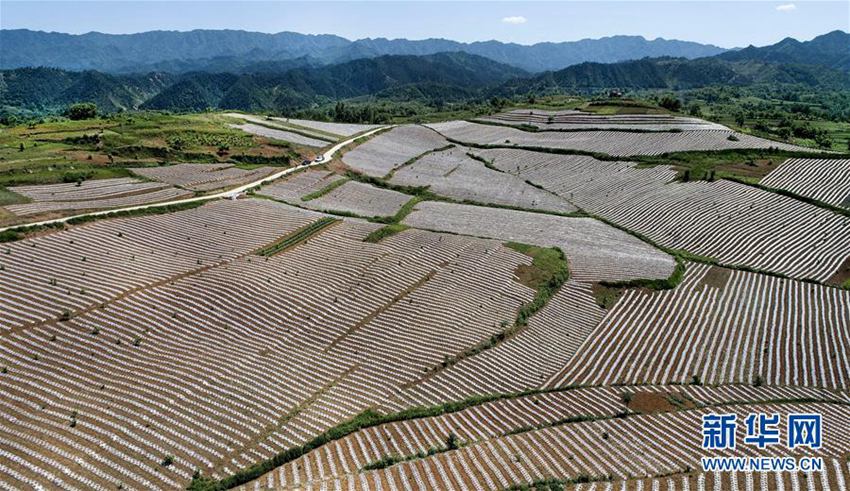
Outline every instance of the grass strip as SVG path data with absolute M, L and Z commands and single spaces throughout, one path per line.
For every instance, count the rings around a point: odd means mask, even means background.
M 336 219 L 328 217 L 323 217 L 291 233 L 280 240 L 258 251 L 258 255 L 265 256 L 272 256 L 305 241 L 325 228 L 340 221 Z
M 319 190 L 307 194 L 301 197 L 300 200 L 305 202 L 313 200 L 325 195 L 349 181 L 349 178 L 343 178 L 335 181 Z

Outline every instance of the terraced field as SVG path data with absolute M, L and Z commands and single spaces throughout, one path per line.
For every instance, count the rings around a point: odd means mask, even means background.
M 629 156 L 688 149 L 746 148 L 773 145 L 691 118 L 662 115 L 595 116 L 573 111 L 520 110 L 496 115 L 489 124 L 449 122 L 426 126 L 405 124 L 346 145 L 341 160 L 311 164 L 240 196 L 162 210 L 0 233 L 0 489 L 150 490 L 507 490 L 847 490 L 850 474 L 850 329 L 850 219 L 840 210 L 847 160 L 789 159 L 755 187 L 728 180 L 682 182 L 675 177 L 682 164 L 642 166 L 625 159 L 509 148 L 524 144 Z M 236 186 L 269 175 L 277 168 L 179 162 L 133 169 L 148 181 L 126 178 L 0 189 L 8 208 L 151 199 L 158 192 L 183 195 Z M 743 420 L 755 413 L 817 413 L 823 416 L 823 446 L 817 449 L 743 444 Z M 700 459 L 705 456 L 823 457 L 825 472 L 719 473 L 703 471 Z M 233 114 L 265 132 L 284 132 L 322 147 L 371 127 Z M 701 446 L 702 416 L 732 412 L 739 420 L 737 447 L 712 453 Z M 466 147 L 465 141 L 501 148 Z
M 260 167 L 250 170 L 239 169 L 232 164 L 200 164 L 183 163 L 166 166 L 138 168 L 132 169 L 134 173 L 144 177 L 194 191 L 207 191 L 235 187 L 255 181 L 261 178 L 272 174 L 279 170 L 273 167 Z
M 574 218 L 494 208 L 437 202 L 424 202 L 416 205 L 415 210 L 402 223 L 413 227 L 521 242 L 547 247 L 559 247 L 566 255 L 569 260 L 572 277 L 580 281 L 614 281 L 641 278 L 668 278 L 675 268 L 675 262 L 673 258 L 628 234 L 591 218 Z
M 813 151 L 806 148 L 760 138 L 727 130 L 710 130 L 652 133 L 634 133 L 604 130 L 594 131 L 554 132 L 529 132 L 509 127 L 474 123 L 463 121 L 446 122 L 427 125 L 450 140 L 473 145 L 513 146 L 561 149 L 601 153 L 613 156 L 654 155 L 687 151 L 713 151 L 730 149 L 767 148 L 802 151 Z
M 518 109 L 478 119 L 478 121 L 514 125 L 530 125 L 542 130 L 570 130 L 593 129 L 607 129 L 627 131 L 680 131 L 703 130 L 729 130 L 722 125 L 696 118 L 656 114 L 632 114 L 602 115 L 574 110 L 558 111 L 534 110 L 526 110 Z
M 568 363 L 564 371 L 552 379 L 548 385 L 633 383 L 700 382 L 708 384 L 726 384 L 731 383 L 806 386 L 846 389 L 850 380 L 850 339 L 847 334 L 850 327 L 850 292 L 828 287 L 753 273 L 700 265 L 690 265 L 684 281 L 674 290 L 659 292 L 630 291 L 623 296 Z
M 447 146 L 448 142 L 435 132 L 423 126 L 404 125 L 394 128 L 371 139 L 344 154 L 342 159 L 345 164 L 356 171 L 374 177 L 383 177 L 398 167 L 426 152 Z
M 330 140 L 321 139 L 314 136 L 308 136 L 292 131 L 280 129 L 276 129 L 268 126 L 252 123 L 245 123 L 243 124 L 231 124 L 230 127 L 239 129 L 248 133 L 273 139 L 293 143 L 310 147 L 323 147 L 328 145 Z
M 429 191 L 443 197 L 452 198 L 456 200 L 562 213 L 575 212 L 577 208 L 565 200 L 549 192 L 538 189 L 517 178 L 488 168 L 481 162 L 466 156 L 467 148 L 456 148 L 430 153 L 410 164 L 395 170 L 389 182 L 396 185 L 416 187 L 427 187 Z
M 51 213 L 98 209 L 104 209 L 161 202 L 191 196 L 192 193 L 159 183 L 143 182 L 130 178 L 119 178 L 85 181 L 74 183 L 11 187 L 11 191 L 27 198 L 30 202 L 8 205 L 4 209 L 20 217 Z
M 759 182 L 765 186 L 784 190 L 829 204 L 850 209 L 850 160 L 846 159 L 829 160 L 825 159 L 788 159 Z
M 303 463 L 308 472 L 304 478 L 293 473 L 292 479 L 274 482 L 274 476 L 264 482 L 274 489 L 506 489 L 513 485 L 551 479 L 597 481 L 612 481 L 664 475 L 688 473 L 697 465 L 703 452 L 698 439 L 701 414 L 708 414 L 707 408 L 658 414 L 636 415 L 624 418 L 610 417 L 525 430 L 515 434 L 480 440 L 458 448 L 404 461 L 387 468 L 357 472 L 351 455 L 344 450 L 340 453 L 348 464 L 337 465 L 331 454 Z M 782 418 L 793 412 L 819 412 L 834 421 L 836 430 L 850 421 L 845 405 L 825 403 L 765 404 L 726 406 L 723 411 L 735 414 L 742 420 L 748 412 L 778 413 Z M 830 447 L 818 451 L 832 466 L 832 472 L 843 476 L 847 469 L 843 455 L 850 447 L 847 436 L 838 436 Z M 780 450 L 753 451 L 749 446 L 740 446 L 728 453 L 732 455 L 783 455 Z M 796 474 L 797 479 L 821 481 L 817 473 L 809 476 Z M 812 455 L 812 450 L 802 449 L 797 455 Z M 322 465 L 327 459 L 335 465 L 329 468 Z M 313 471 L 307 462 L 318 466 Z
M 387 217 L 394 216 L 413 197 L 399 192 L 379 188 L 355 181 L 348 181 L 319 197 L 308 201 L 302 204 L 308 208 L 323 211 L 334 211 L 348 213 L 364 217 Z

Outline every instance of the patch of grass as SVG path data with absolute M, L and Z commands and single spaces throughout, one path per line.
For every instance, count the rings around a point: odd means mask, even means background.
M 385 226 L 374 231 L 369 234 L 364 238 L 364 242 L 377 243 L 385 238 L 396 234 L 408 229 L 409 227 L 405 225 L 397 223 L 393 223 Z
M 340 221 L 329 217 L 323 217 L 289 234 L 278 241 L 258 251 L 257 254 L 263 256 L 272 256 L 278 253 L 295 246 L 305 241 L 325 228 Z
M 592 288 L 592 292 L 596 301 L 597 305 L 609 311 L 615 304 L 625 290 L 623 287 L 617 287 L 607 286 L 599 283 L 595 283 Z
M 531 265 L 521 265 L 517 270 L 517 275 L 521 283 L 535 290 L 539 290 L 545 286 L 562 268 L 564 259 L 559 250 L 554 248 L 546 248 L 525 244 L 513 242 L 505 244 L 507 247 L 533 258 Z
M 0 187 L 0 206 L 3 206 L 15 204 L 27 203 L 31 201 L 29 198 L 13 192 L 3 187 Z

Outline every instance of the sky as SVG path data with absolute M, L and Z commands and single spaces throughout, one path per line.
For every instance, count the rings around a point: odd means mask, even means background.
M 270 33 L 288 31 L 310 34 L 334 34 L 350 39 L 373 37 L 418 39 L 443 38 L 466 42 L 490 40 L 527 44 L 566 41 L 617 35 L 642 35 L 650 40 L 658 37 L 708 43 L 727 48 L 771 44 L 789 36 L 803 41 L 836 29 L 850 31 L 850 1 L 704 1 L 690 0 L 668 1 L 473 1 L 463 2 L 441 1 L 346 1 L 342 2 L 302 1 L 257 2 L 243 1 L 49 1 L 0 1 L 0 26 L 4 29 L 22 28 L 80 34 L 91 31 L 122 34 L 154 30 L 237 29 Z

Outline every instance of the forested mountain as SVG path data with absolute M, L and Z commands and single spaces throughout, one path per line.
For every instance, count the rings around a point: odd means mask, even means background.
M 585 63 L 569 67 L 560 71 L 544 73 L 531 78 L 513 80 L 501 87 L 500 92 L 505 95 L 577 90 L 598 90 L 610 88 L 635 89 L 658 89 L 681 90 L 717 85 L 732 86 L 749 86 L 759 84 L 788 84 L 837 90 L 850 90 L 850 74 L 813 65 L 770 63 L 758 61 L 728 61 L 715 57 L 692 60 L 677 58 L 665 58 L 647 59 L 610 64 Z
M 121 35 L 94 33 L 76 35 L 19 29 L 15 30 L 0 30 L 0 43 L 4 48 L 0 69 L 45 66 L 74 70 L 95 70 L 113 73 L 138 73 L 152 71 L 187 72 L 191 71 L 240 72 L 251 71 L 244 65 L 259 62 L 277 62 L 307 57 L 315 64 L 330 64 L 385 55 L 425 55 L 455 51 L 479 55 L 532 72 L 560 69 L 573 64 L 589 61 L 605 63 L 647 57 L 669 56 L 691 58 L 715 55 L 725 50 L 715 46 L 683 41 L 659 39 L 647 40 L 639 36 L 619 36 L 558 43 L 541 43 L 529 46 L 495 41 L 464 43 L 442 39 L 409 40 L 380 38 L 351 41 L 333 35 L 307 35 L 289 32 L 273 34 L 230 30 L 158 31 Z
M 176 76 L 159 73 L 144 75 L 113 75 L 90 71 L 74 72 L 48 68 L 7 70 L 0 72 L 0 106 L 12 106 L 34 111 L 55 108 L 79 101 L 94 101 L 105 111 L 135 108 L 179 110 L 189 111 L 210 108 L 253 110 L 278 110 L 303 106 L 319 100 L 331 100 L 383 93 L 383 97 L 425 97 L 429 94 L 441 98 L 469 97 L 508 80 L 528 75 L 525 71 L 478 56 L 461 53 L 441 53 L 427 56 L 383 56 L 316 68 L 297 68 L 281 72 L 263 71 L 247 74 L 217 73 L 192 73 Z
M 343 38 L 293 35 L 302 43 L 288 46 L 301 57 L 278 61 L 256 61 L 264 55 L 256 52 L 246 57 L 227 55 L 189 62 L 155 62 L 156 70 L 142 74 L 113 74 L 96 71 L 69 71 L 52 68 L 22 68 L 0 71 L 0 112 L 5 114 L 58 112 L 73 102 L 94 102 L 105 112 L 136 108 L 193 111 L 210 108 L 255 111 L 291 111 L 330 102 L 367 96 L 392 101 L 414 101 L 437 106 L 445 102 L 488 99 L 493 97 L 575 92 L 594 93 L 614 88 L 626 90 L 657 89 L 677 91 L 715 86 L 734 87 L 760 86 L 805 88 L 817 91 L 850 91 L 850 72 L 845 70 L 847 54 L 843 48 L 850 35 L 837 31 L 803 43 L 786 40 L 768 47 L 746 49 L 703 58 L 661 57 L 610 63 L 583 62 L 557 71 L 531 73 L 483 56 L 454 51 L 421 55 L 370 55 L 394 47 L 406 51 L 427 50 L 427 46 L 415 40 L 397 44 L 383 39 L 348 43 Z M 328 44 L 359 51 L 355 59 L 330 65 L 304 52 L 316 46 Z M 209 31 L 197 31 L 199 38 L 209 43 Z M 183 72 L 197 63 L 206 68 L 199 71 Z M 245 33 L 230 31 L 236 41 Z M 507 57 L 511 45 L 500 45 Z M 451 47 L 451 42 L 442 40 L 440 46 Z M 475 43 L 466 46 L 483 46 L 489 43 Z
M 762 47 L 750 46 L 740 50 L 723 53 L 719 58 L 730 61 L 758 61 L 771 63 L 812 64 L 845 71 L 850 71 L 850 34 L 837 30 L 817 37 L 809 41 L 801 42 L 791 38 L 786 38 L 773 45 Z

